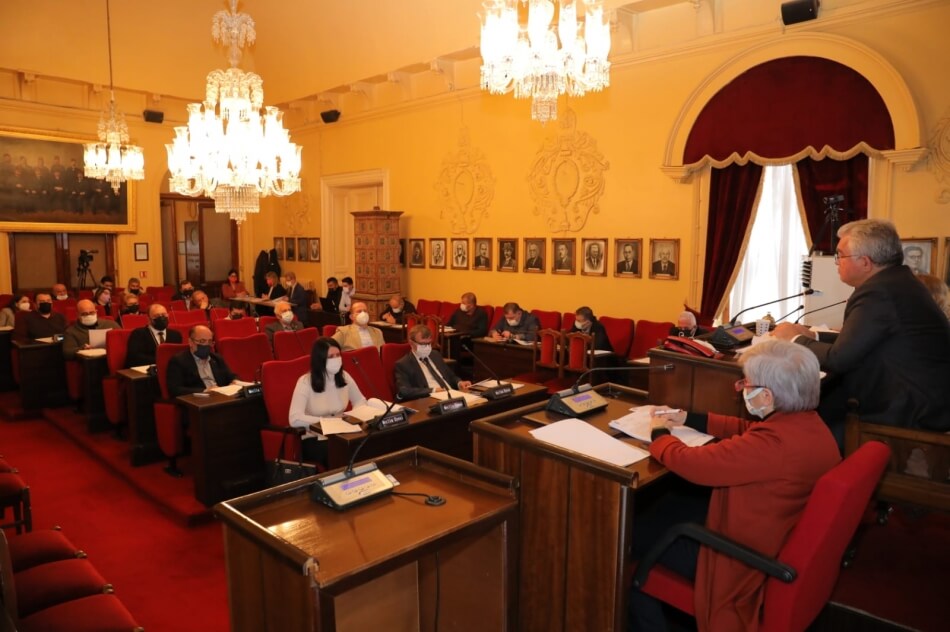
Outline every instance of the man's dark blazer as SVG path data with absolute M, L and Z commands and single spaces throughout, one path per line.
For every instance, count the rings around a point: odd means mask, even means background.
M 197 364 L 189 349 L 171 357 L 167 369 L 167 384 L 171 397 L 206 391 L 206 387 L 198 372 Z M 237 377 L 227 366 L 224 361 L 219 355 L 212 353 L 209 358 L 211 369 L 218 387 L 230 384 Z
M 288 331 L 280 320 L 270 323 L 266 326 L 264 331 L 273 349 L 274 342 L 274 334 L 278 332 Z M 290 331 L 298 331 L 303 329 L 303 325 L 299 321 L 295 320 L 289 324 Z
M 950 324 L 927 290 L 906 266 L 897 265 L 879 271 L 854 290 L 846 305 L 842 327 L 839 334 L 821 333 L 819 342 L 802 335 L 795 341 L 811 349 L 830 378 L 839 378 L 843 393 L 839 400 L 843 403 L 848 398 L 857 398 L 861 420 L 880 424 L 950 432 Z M 837 410 L 841 418 L 824 420 L 831 424 L 843 418 L 844 410 Z
M 309 305 L 307 300 L 307 296 L 305 288 L 297 282 L 293 287 L 287 299 L 294 304 L 292 310 L 299 322 L 305 323 L 308 315 Z
M 411 351 L 396 362 L 394 371 L 397 390 L 397 397 L 402 400 L 414 399 L 430 395 L 430 389 L 422 368 Z M 428 357 L 432 364 L 451 388 L 457 389 L 459 380 L 452 370 L 448 367 L 439 353 L 433 349 Z
M 671 261 L 667 261 L 667 270 L 663 272 L 662 267 L 663 263 L 659 260 L 652 262 L 652 272 L 654 275 L 658 274 L 675 275 L 675 264 Z
M 409 301 L 404 299 L 404 304 L 401 312 L 397 314 L 392 312 L 391 306 L 387 303 L 385 308 L 379 313 L 379 320 L 384 320 L 384 316 L 388 314 L 392 316 L 397 324 L 403 324 L 407 314 L 416 314 L 416 307 Z
M 486 256 L 476 255 L 474 262 L 474 267 L 490 267 L 490 258 Z
M 542 257 L 535 257 L 526 259 L 525 264 L 525 268 L 531 270 L 542 270 L 544 266 Z
M 132 331 L 128 338 L 125 368 L 155 364 L 157 344 L 148 326 L 145 326 Z M 180 332 L 170 329 L 166 329 L 166 342 L 179 344 L 183 341 Z
M 594 347 L 595 350 L 601 350 L 613 352 L 613 348 L 606 331 L 604 325 L 595 319 L 592 323 L 590 331 L 586 332 L 576 328 L 573 324 L 568 333 L 587 333 L 593 337 Z
M 277 283 L 273 286 L 266 286 L 266 282 L 265 284 L 266 288 L 262 295 L 266 295 L 268 290 L 270 291 L 270 295 L 265 300 L 275 300 L 287 295 L 285 288 L 279 283 Z M 272 307 L 261 305 L 256 305 L 255 310 L 258 316 L 266 315 L 271 316 L 275 315 Z
M 639 262 L 637 258 L 635 258 L 630 262 L 631 266 L 629 270 L 627 268 L 627 264 L 626 260 L 619 261 L 616 265 L 616 273 L 621 274 L 630 274 L 638 272 L 639 268 Z

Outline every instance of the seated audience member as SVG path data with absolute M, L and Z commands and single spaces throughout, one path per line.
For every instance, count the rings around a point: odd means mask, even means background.
M 509 302 L 503 306 L 504 316 L 491 331 L 492 340 L 501 341 L 517 340 L 531 342 L 535 341 L 540 324 L 536 316 L 524 311 L 516 302 Z
M 395 365 L 395 378 L 397 389 L 397 397 L 402 400 L 414 399 L 427 396 L 432 393 L 452 389 L 467 391 L 472 383 L 468 381 L 461 381 L 446 364 L 439 352 L 432 349 L 432 332 L 426 325 L 416 325 L 407 333 L 412 352 L 402 357 Z
M 16 295 L 11 300 L 9 304 L 0 309 L 0 327 L 11 328 L 15 327 L 16 313 L 21 312 L 30 312 L 32 307 L 29 297 L 24 295 Z
M 382 331 L 375 327 L 368 326 L 370 319 L 366 304 L 362 302 L 356 302 L 351 305 L 350 317 L 352 324 L 339 327 L 332 336 L 344 351 L 370 346 L 375 346 L 378 350 L 384 342 Z
M 289 303 L 281 302 L 275 306 L 275 316 L 279 319 L 275 322 L 270 323 L 265 327 L 264 331 L 273 349 L 274 335 L 277 332 L 289 332 L 303 330 L 303 325 L 296 319 L 293 311 Z
M 126 368 L 155 364 L 157 346 L 166 342 L 178 344 L 182 342 L 181 334 L 177 331 L 168 329 L 169 319 L 167 309 L 162 305 L 154 302 L 148 309 L 149 325 L 133 330 L 129 336 L 127 345 Z
M 185 302 L 185 308 L 190 310 L 191 308 L 192 297 L 194 293 L 194 287 L 190 280 L 184 279 L 179 282 L 179 289 L 177 293 L 172 296 L 172 300 L 181 300 Z
M 265 282 L 267 286 L 267 291 L 261 294 L 260 298 L 267 300 L 276 300 L 286 295 L 286 291 L 279 281 L 278 275 L 275 272 L 271 271 L 266 273 L 265 278 Z M 257 305 L 255 310 L 259 316 L 267 315 L 274 316 L 274 308 L 269 306 Z
M 299 378 L 292 396 L 289 412 L 289 426 L 308 429 L 303 437 L 302 446 L 303 461 L 327 465 L 326 437 L 310 430 L 310 425 L 319 421 L 321 417 L 335 417 L 341 415 L 350 405 L 357 406 L 364 404 L 366 400 L 356 383 L 349 374 L 342 370 L 341 346 L 333 338 L 321 337 L 314 342 L 311 353 L 311 370 Z
M 115 282 L 113 277 L 109 275 L 104 275 L 100 280 L 99 287 L 108 289 L 112 293 L 115 289 Z
M 92 301 L 83 299 L 77 302 L 77 321 L 68 327 L 65 331 L 62 345 L 64 358 L 68 360 L 74 359 L 78 351 L 91 348 L 89 330 L 106 330 L 119 328 L 118 324 L 111 320 L 99 319 L 95 305 Z
M 67 327 L 67 322 L 63 315 L 52 310 L 53 304 L 52 296 L 48 293 L 36 293 L 36 300 L 37 309 L 26 314 L 15 324 L 14 339 L 21 341 L 31 341 L 41 338 L 45 338 L 64 333 Z
M 341 279 L 341 295 L 338 308 L 339 312 L 342 313 L 348 312 L 351 306 L 355 289 L 353 278 L 348 276 Z
M 903 252 L 897 231 L 890 222 L 871 219 L 847 223 L 837 231 L 840 238 L 835 255 L 840 280 L 856 289 L 848 299 L 840 332 L 815 334 L 803 325 L 780 323 L 772 335 L 805 346 L 817 356 L 823 370 L 828 372 L 823 389 L 821 414 L 841 441 L 848 399 L 857 399 L 859 417 L 865 422 L 947 432 L 950 428 L 950 323 L 925 287 L 903 263 Z
M 413 304 L 403 298 L 401 294 L 398 293 L 391 296 L 386 307 L 380 314 L 380 319 L 391 324 L 403 324 L 406 314 L 415 314 L 415 308 Z
M 950 319 L 950 292 L 946 283 L 938 277 L 928 274 L 918 274 L 917 277 L 930 293 L 941 310 Z
M 243 283 L 238 280 L 238 275 L 237 270 L 231 269 L 228 273 L 228 281 L 222 285 L 221 292 L 221 298 L 228 301 L 236 297 L 244 297 L 248 295 L 247 290 Z
M 698 326 L 696 318 L 694 314 L 687 310 L 685 310 L 678 316 L 676 325 L 670 329 L 669 335 L 692 338 L 700 334 L 707 333 L 708 329 Z
M 112 290 L 106 286 L 102 286 L 97 288 L 93 296 L 93 300 L 94 304 L 102 307 L 106 316 L 111 316 L 118 315 L 113 311 L 112 300 Z
M 70 299 L 70 296 L 67 288 L 64 284 L 60 283 L 56 283 L 51 287 L 53 299 L 59 301 L 64 301 Z
M 575 311 L 575 321 L 568 333 L 583 333 L 592 336 L 595 350 L 601 350 L 613 352 L 613 348 L 606 331 L 605 327 L 598 321 L 589 307 L 584 306 L 579 308 Z
M 295 272 L 289 271 L 285 273 L 286 290 L 287 290 L 286 298 L 292 305 L 293 312 L 299 322 L 302 323 L 306 321 L 307 315 L 307 294 L 305 288 L 297 282 Z
M 133 277 L 128 280 L 126 289 L 126 293 L 138 296 L 143 293 L 140 280 L 136 277 Z
M 326 280 L 327 290 L 325 298 L 330 302 L 332 309 L 327 311 L 334 313 L 339 313 L 344 311 L 342 307 L 343 289 L 340 285 L 337 278 L 331 276 Z M 319 310 L 323 309 L 322 303 L 318 301 L 311 306 L 312 309 Z
M 120 323 L 123 316 L 129 314 L 138 315 L 140 312 L 139 298 L 137 294 L 125 293 L 122 298 L 123 306 L 120 315 L 117 317 Z
M 634 557 L 640 558 L 670 526 L 680 522 L 704 523 L 709 529 L 769 556 L 775 556 L 798 520 L 817 480 L 841 460 L 833 437 L 815 409 L 819 402 L 820 384 L 819 364 L 814 355 L 797 345 L 772 339 L 750 348 L 740 359 L 744 377 L 737 384 L 750 414 L 763 420 L 753 421 L 716 414 L 679 413 L 652 417 L 651 455 L 671 471 L 698 487 L 681 496 L 667 494 L 638 516 L 635 525 Z M 759 620 L 766 575 L 736 560 L 701 546 L 692 539 L 681 538 L 659 559 L 659 564 L 690 579 L 695 578 L 695 605 L 699 630 L 751 630 Z M 660 602 L 634 588 L 629 595 L 630 630 L 666 630 Z M 691 448 L 670 433 L 671 425 L 684 424 L 723 440 Z
M 478 307 L 476 295 L 470 291 L 461 296 L 460 307 L 452 314 L 446 326 L 453 327 L 458 332 L 472 338 L 479 338 L 487 335 L 489 326 L 487 313 Z
M 239 320 L 246 317 L 246 306 L 243 302 L 235 301 L 231 301 L 229 304 L 229 314 L 228 318 L 231 320 Z
M 205 292 L 201 290 L 195 290 L 192 296 L 190 310 L 199 310 L 204 312 L 206 318 L 210 323 L 211 319 L 211 313 L 212 307 L 209 298 Z
M 237 377 L 227 366 L 223 359 L 212 351 L 213 334 L 210 328 L 204 325 L 196 325 L 189 330 L 189 349 L 172 357 L 167 368 L 167 383 L 170 394 L 174 397 L 206 391 L 217 386 L 225 386 L 235 381 Z

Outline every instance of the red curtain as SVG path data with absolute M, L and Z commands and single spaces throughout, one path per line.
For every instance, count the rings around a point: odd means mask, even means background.
M 844 197 L 840 205 L 839 226 L 850 221 L 867 218 L 868 168 L 868 157 L 862 153 L 848 160 L 840 161 L 829 159 L 818 161 L 806 159 L 800 161 L 796 164 L 809 234 L 818 251 L 828 254 L 833 253 L 832 238 L 833 232 L 830 224 L 824 228 L 828 207 L 824 202 L 825 198 L 840 195 Z
M 732 273 L 736 266 L 744 238 L 751 216 L 763 170 L 761 166 L 750 163 L 746 165 L 733 164 L 721 169 L 713 169 L 711 173 L 709 215 L 706 246 L 703 289 L 700 311 L 705 320 L 714 317 L 727 289 Z

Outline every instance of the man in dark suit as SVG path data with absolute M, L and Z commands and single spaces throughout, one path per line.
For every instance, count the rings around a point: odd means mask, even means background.
M 572 255 L 566 244 L 562 243 L 557 245 L 555 263 L 554 267 L 555 271 L 573 271 L 573 266 Z
M 856 289 L 847 301 L 841 332 L 815 334 L 803 325 L 784 323 L 778 325 L 772 335 L 807 346 L 818 358 L 822 369 L 829 373 L 822 390 L 821 415 L 834 431 L 842 429 L 847 398 L 857 398 L 860 418 L 867 422 L 944 432 L 950 429 L 950 324 L 927 290 L 902 263 L 903 257 L 899 236 L 891 223 L 879 220 L 860 220 L 842 226 L 838 232 L 840 239 L 835 255 L 840 280 Z
M 194 286 L 189 279 L 180 280 L 178 293 L 172 296 L 172 300 L 184 300 L 186 309 L 191 309 L 192 297 L 194 293 Z
M 274 333 L 284 331 L 298 331 L 304 328 L 302 324 L 296 318 L 289 303 L 281 302 L 275 306 L 275 316 L 279 319 L 267 325 L 264 331 L 273 350 L 274 340 Z
M 451 389 L 467 391 L 472 383 L 468 381 L 461 381 L 446 364 L 438 351 L 432 350 L 432 341 L 433 335 L 430 329 L 424 325 L 416 325 L 410 330 L 408 335 L 411 351 L 395 364 L 395 377 L 397 388 L 397 398 L 403 400 L 425 397 L 432 393 Z
M 178 331 L 168 329 L 169 317 L 166 309 L 162 304 L 154 303 L 148 308 L 149 325 L 144 327 L 133 330 L 128 339 L 126 361 L 126 368 L 155 364 L 157 346 L 165 342 L 179 344 L 183 341 L 181 335 Z
M 61 313 L 52 311 L 53 304 L 52 295 L 48 293 L 36 293 L 37 310 L 28 312 L 16 320 L 16 326 L 13 337 L 20 342 L 31 342 L 39 338 L 45 338 L 63 334 L 67 328 L 67 323 L 65 318 Z
M 307 317 L 308 304 L 306 291 L 302 286 L 297 283 L 296 277 L 294 272 L 289 271 L 285 273 L 285 278 L 287 286 L 287 298 L 293 305 L 292 310 L 298 321 L 304 323 Z
M 661 250 L 659 254 L 660 259 L 652 263 L 652 273 L 655 275 L 662 275 L 675 276 L 675 264 L 670 261 L 670 254 L 668 250 Z
M 639 264 L 638 257 L 635 256 L 633 245 L 628 243 L 623 246 L 622 251 L 623 259 L 618 262 L 616 266 L 616 274 L 635 274 L 639 272 Z
M 206 391 L 217 386 L 225 386 L 236 380 L 236 376 L 227 366 L 220 356 L 212 352 L 213 335 L 209 327 L 202 325 L 196 325 L 189 331 L 189 349 L 172 357 L 167 368 L 167 383 L 170 394 L 174 397 Z
M 527 247 L 527 257 L 525 261 L 525 270 L 542 271 L 544 267 L 543 260 L 539 252 L 539 247 L 537 243 L 529 243 Z
M 479 268 L 490 268 L 491 263 L 489 253 L 489 246 L 487 242 L 483 241 L 478 243 L 477 253 L 474 262 L 474 267 Z

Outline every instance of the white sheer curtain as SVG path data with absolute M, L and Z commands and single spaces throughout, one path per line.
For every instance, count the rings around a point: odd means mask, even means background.
M 777 167 L 765 166 L 763 188 L 746 252 L 730 294 L 730 311 L 734 315 L 745 308 L 801 292 L 800 274 L 802 257 L 808 253 L 796 197 L 791 164 Z M 747 312 L 740 317 L 740 322 L 749 322 L 762 317 L 768 312 L 777 320 L 802 304 L 802 299 L 798 298 Z

